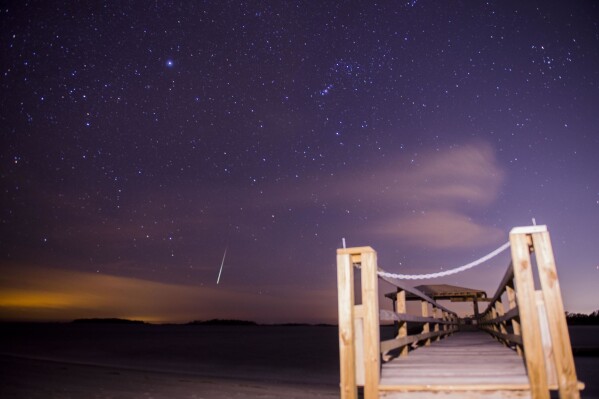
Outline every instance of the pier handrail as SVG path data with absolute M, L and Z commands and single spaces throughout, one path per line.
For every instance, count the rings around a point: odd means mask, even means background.
M 364 399 L 379 398 L 381 364 L 397 356 L 407 356 L 410 347 L 415 348 L 421 343 L 425 346 L 456 331 L 461 322 L 458 316 L 418 290 L 407 286 L 401 281 L 379 273 L 376 251 L 370 247 L 337 249 L 339 332 L 341 399 L 357 399 L 357 386 L 364 386 Z M 549 390 L 559 390 L 559 397 L 578 399 L 585 385 L 577 381 L 572 352 L 550 238 L 546 226 L 516 227 L 510 231 L 511 261 L 495 294 L 484 312 L 477 317 L 477 325 L 524 358 L 532 399 L 550 399 Z M 379 309 L 379 278 L 397 287 L 393 311 Z M 380 341 L 380 320 L 398 322 L 397 336 L 390 340 Z M 411 315 L 406 312 L 406 292 L 420 299 L 422 315 Z M 354 265 L 360 267 L 362 304 L 355 303 Z M 407 322 L 421 324 L 423 329 L 416 334 L 408 335 Z M 536 290 L 531 256 L 534 252 L 540 288 Z M 434 389 L 427 385 L 420 385 L 419 390 Z M 468 389 L 491 389 L 476 385 Z M 504 307 L 504 296 L 508 305 Z M 446 386 L 450 390 L 456 387 Z
M 506 345 L 516 349 L 525 360 L 533 398 L 549 398 L 549 390 L 559 389 L 560 398 L 579 398 L 580 385 L 577 380 L 560 288 L 549 234 L 546 226 L 515 227 L 510 233 L 510 239 L 512 260 L 498 289 L 485 311 L 480 315 L 479 326 L 494 336 Z M 535 254 L 535 258 L 540 288 L 535 289 L 535 284 L 531 254 Z M 501 296 L 505 293 L 507 297 L 509 310 L 505 312 Z M 511 322 L 513 335 L 507 332 L 507 321 Z
M 380 309 L 379 314 L 380 320 L 397 322 L 398 326 L 398 333 L 396 338 L 380 342 L 383 360 L 387 361 L 393 358 L 390 352 L 399 349 L 399 356 L 407 355 L 410 345 L 415 348 L 421 341 L 426 346 L 430 345 L 432 340 L 439 340 L 445 336 L 457 330 L 459 319 L 456 313 L 442 306 L 436 301 L 417 289 L 406 285 L 400 280 L 378 275 L 379 278 L 397 288 L 396 297 L 394 304 L 395 309 L 392 311 Z M 408 314 L 406 307 L 406 292 L 421 299 L 421 316 Z M 420 333 L 408 335 L 407 322 L 423 325 Z M 429 304 L 433 311 L 429 313 Z
M 422 343 L 427 347 L 434 340 L 438 340 L 456 331 L 460 320 L 456 313 L 444 307 L 417 289 L 406 286 L 403 282 L 392 278 L 379 276 L 378 272 L 376 252 L 370 247 L 337 249 L 337 256 L 339 315 L 339 328 L 341 395 L 343 399 L 357 397 L 357 386 L 364 386 L 364 398 L 377 398 L 380 378 L 380 362 L 389 360 L 396 356 L 407 356 L 410 346 L 415 347 Z M 379 278 L 397 287 L 395 306 L 394 311 L 379 309 Z M 398 322 L 398 330 L 396 338 L 380 341 L 380 320 Z M 406 310 L 406 292 L 421 299 L 421 316 L 408 314 Z M 362 304 L 356 304 L 354 290 L 354 266 L 359 266 L 361 273 L 361 290 Z M 422 330 L 416 334 L 408 334 L 407 322 L 422 324 Z
M 516 302 L 516 296 L 514 288 L 514 275 L 513 264 L 510 262 L 505 274 L 494 296 L 490 301 L 485 311 L 480 314 L 477 324 L 480 328 L 492 335 L 507 346 L 517 351 L 520 356 L 522 356 L 522 341 L 519 317 L 519 311 Z M 502 301 L 502 297 L 504 293 L 507 295 L 508 301 L 507 312 Z M 511 322 L 511 329 L 512 333 L 508 333 L 507 322 Z

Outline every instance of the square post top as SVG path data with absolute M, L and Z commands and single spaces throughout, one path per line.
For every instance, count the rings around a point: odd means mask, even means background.
M 351 259 L 352 263 L 361 263 L 361 254 L 368 252 L 376 252 L 372 247 L 368 246 L 361 246 L 363 247 L 337 248 L 337 255 L 351 255 Z
M 515 234 L 529 234 L 545 232 L 547 231 L 547 226 L 545 225 L 534 225 L 532 226 L 527 226 L 515 227 L 510 231 L 510 235 Z

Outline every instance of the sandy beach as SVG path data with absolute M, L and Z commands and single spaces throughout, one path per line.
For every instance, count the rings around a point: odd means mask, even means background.
M 334 398 L 339 396 L 338 383 L 337 331 L 334 327 L 248 327 L 128 325 L 81 325 L 57 324 L 7 324 L 2 327 L 0 345 L 0 398 L 211 398 Z
M 123 368 L 85 365 L 48 360 L 42 360 L 9 356 L 0 356 L 0 373 L 2 382 L 0 386 L 0 397 L 18 399 L 25 398 L 38 399 L 97 398 L 130 399 L 134 398 L 175 399 L 198 399 L 202 398 L 221 399 L 234 398 L 263 399 L 288 398 L 292 399 L 325 398 L 338 398 L 338 390 L 335 386 L 327 385 L 278 383 L 265 380 L 247 380 L 206 377 L 191 374 L 173 373 L 127 369 Z
M 53 398 L 63 399 L 96 398 L 132 399 L 137 398 L 199 398 L 214 399 L 237 398 L 339 398 L 338 336 L 336 327 L 292 326 L 172 326 L 150 325 L 133 326 L 125 325 L 81 325 L 57 324 L 4 324 L 0 330 L 0 398 L 22 399 Z M 595 381 L 599 366 L 598 358 L 592 348 L 596 348 L 597 327 L 575 327 L 570 329 L 572 341 L 583 355 L 575 357 L 578 378 L 587 384 L 581 398 L 599 398 L 599 386 Z

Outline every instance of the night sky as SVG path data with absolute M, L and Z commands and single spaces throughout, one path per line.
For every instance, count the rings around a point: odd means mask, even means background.
M 0 19 L 0 111 L 1 143 L 0 320 L 67 320 L 79 317 L 126 317 L 158 322 L 218 318 L 237 318 L 268 322 L 336 322 L 336 281 L 335 252 L 344 237 L 349 246 L 371 245 L 378 252 L 380 266 L 391 272 L 430 273 L 472 261 L 505 243 L 513 226 L 547 224 L 551 233 L 566 310 L 587 313 L 599 308 L 599 3 L 592 1 L 403 1 L 386 2 L 288 1 L 249 1 L 3 2 Z M 486 265 L 451 278 L 430 281 L 486 289 L 491 296 L 510 261 L 506 252 Z M 225 249 L 226 255 L 220 285 L 216 281 Z

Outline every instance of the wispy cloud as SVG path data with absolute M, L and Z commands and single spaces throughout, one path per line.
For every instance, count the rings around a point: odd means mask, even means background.
M 443 152 L 431 152 L 422 156 L 417 166 L 395 172 L 388 170 L 380 174 L 395 183 L 395 190 L 390 190 L 390 196 L 396 200 L 396 204 L 386 218 L 374 222 L 371 228 L 373 232 L 401 240 L 405 243 L 415 246 L 425 246 L 431 248 L 463 248 L 480 246 L 498 242 L 505 233 L 499 229 L 476 220 L 472 213 L 474 209 L 478 211 L 491 205 L 498 197 L 504 178 L 504 173 L 498 165 L 491 147 L 487 144 L 479 143 L 459 147 Z
M 431 151 L 420 154 L 414 159 L 399 157 L 395 160 L 365 166 L 358 170 L 353 170 L 328 176 L 322 176 L 297 184 L 294 190 L 289 190 L 287 186 L 279 188 L 275 185 L 264 187 L 261 191 L 262 204 L 289 204 L 309 206 L 315 202 L 326 202 L 339 205 L 359 199 L 363 201 L 374 200 L 378 202 L 401 204 L 407 202 L 416 202 L 420 205 L 431 205 L 453 206 L 466 203 L 479 206 L 487 205 L 495 200 L 504 177 L 504 173 L 498 164 L 490 145 L 483 143 L 477 143 L 455 147 L 441 151 Z
M 492 149 L 489 145 L 480 143 L 462 146 L 442 152 L 432 152 L 423 155 L 417 166 L 400 172 L 397 181 L 401 184 L 400 197 L 407 199 L 414 199 L 420 201 L 424 204 L 430 204 L 444 208 L 444 207 L 467 204 L 485 206 L 495 201 L 505 174 L 498 165 Z
M 480 246 L 498 241 L 502 234 L 500 230 L 476 220 L 474 212 L 482 212 L 498 198 L 505 174 L 498 164 L 491 146 L 481 141 L 441 151 L 428 151 L 410 159 L 402 158 L 394 161 L 372 165 L 366 170 L 349 173 L 345 176 L 332 176 L 299 185 L 295 192 L 276 193 L 276 189 L 270 189 L 271 206 L 278 203 L 304 208 L 325 206 L 330 209 L 356 209 L 362 214 L 368 214 L 367 231 L 399 240 L 411 245 L 438 248 L 458 248 Z M 359 225 L 364 229 L 364 222 Z
M 408 215 L 403 215 L 391 220 L 380 223 L 376 228 L 375 232 L 396 238 L 405 243 L 417 246 L 423 246 L 440 249 L 449 248 L 464 248 L 495 243 L 504 236 L 504 232 L 497 228 L 477 223 L 465 215 L 454 211 L 437 210 L 429 212 L 424 212 Z

